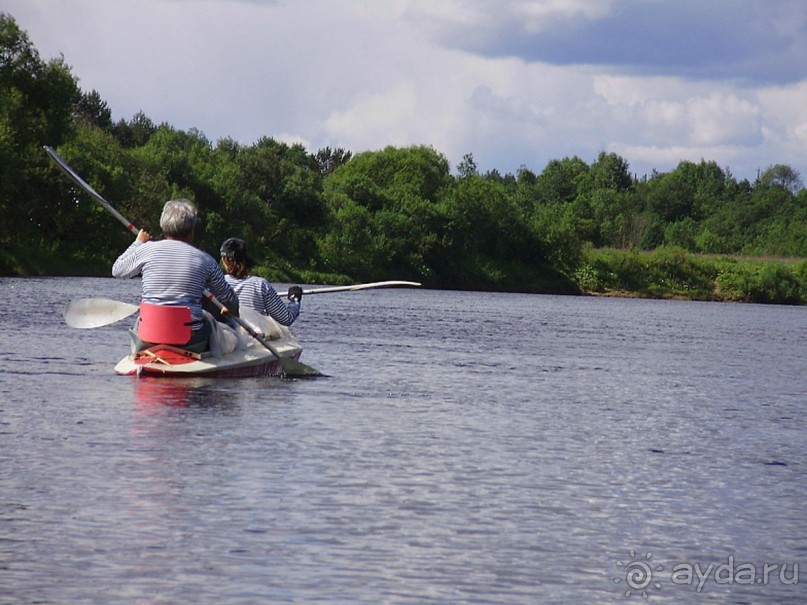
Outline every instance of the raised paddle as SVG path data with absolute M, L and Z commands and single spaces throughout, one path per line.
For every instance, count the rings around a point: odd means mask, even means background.
M 137 235 L 140 230 L 124 217 L 99 194 L 70 167 L 52 148 L 46 145 L 44 148 L 60 169 L 77 184 L 94 198 L 100 204 L 124 225 L 128 230 Z
M 226 314 L 236 321 L 247 333 L 261 344 L 273 354 L 281 364 L 283 369 L 284 375 L 291 377 L 310 377 L 325 376 L 314 368 L 287 356 L 283 356 L 260 334 L 254 330 L 250 324 L 241 318 L 231 314 Z M 220 310 L 225 309 L 224 305 L 208 290 L 204 290 L 203 294 L 209 300 Z

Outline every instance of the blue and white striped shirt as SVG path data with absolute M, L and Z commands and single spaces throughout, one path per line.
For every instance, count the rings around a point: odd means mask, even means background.
M 237 294 L 241 308 L 251 308 L 264 315 L 268 315 L 282 325 L 290 326 L 300 314 L 300 305 L 292 300 L 287 305 L 277 293 L 273 286 L 264 279 L 258 276 L 252 275 L 240 279 L 228 274 L 224 278 Z
M 118 278 L 131 278 L 142 274 L 142 301 L 155 304 L 190 307 L 193 330 L 200 328 L 203 320 L 202 309 L 203 290 L 208 289 L 228 308 L 234 310 L 238 308 L 237 296 L 227 283 L 223 272 L 213 257 L 186 242 L 166 239 L 141 243 L 134 241 L 115 262 L 112 268 L 112 276 Z

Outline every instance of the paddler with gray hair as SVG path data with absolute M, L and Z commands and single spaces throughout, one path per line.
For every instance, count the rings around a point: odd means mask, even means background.
M 159 223 L 166 239 L 154 240 L 148 231 L 141 229 L 133 243 L 121 254 L 112 267 L 112 275 L 116 278 L 132 278 L 142 274 L 142 301 L 155 305 L 189 307 L 191 314 L 191 340 L 182 347 L 197 352 L 207 351 L 212 328 L 203 313 L 204 289 L 212 292 L 231 314 L 238 314 L 239 305 L 237 296 L 226 280 L 222 269 L 213 257 L 192 245 L 197 217 L 197 207 L 188 199 L 175 199 L 165 203 Z

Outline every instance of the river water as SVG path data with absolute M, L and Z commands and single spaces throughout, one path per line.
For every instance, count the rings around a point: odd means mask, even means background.
M 61 311 L 70 299 L 94 296 L 137 302 L 139 282 L 96 278 L 0 278 L 0 603 L 286 603 L 367 604 L 474 603 L 497 604 L 645 602 L 668 603 L 807 603 L 807 308 L 401 289 L 306 296 L 295 331 L 306 347 L 301 359 L 329 376 L 316 379 L 154 380 L 115 376 L 111 367 L 128 352 L 127 321 L 91 330 L 72 330 L 63 323 Z

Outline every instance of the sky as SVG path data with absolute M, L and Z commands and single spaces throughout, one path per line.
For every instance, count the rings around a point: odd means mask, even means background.
M 672 170 L 682 161 L 714 161 L 737 178 L 755 179 L 759 171 L 775 164 L 788 164 L 807 180 L 807 0 L 69 0 L 0 0 L 0 10 L 14 17 L 45 61 L 62 55 L 85 92 L 96 90 L 110 107 L 115 121 L 143 112 L 154 122 L 201 131 L 213 143 L 228 137 L 248 146 L 263 137 L 304 145 L 312 153 L 326 146 L 359 152 L 392 146 L 427 145 L 447 156 L 453 171 L 466 154 L 472 154 L 479 170 L 515 174 L 522 166 L 538 174 L 553 160 L 576 156 L 591 164 L 602 151 L 621 155 L 638 177 Z

